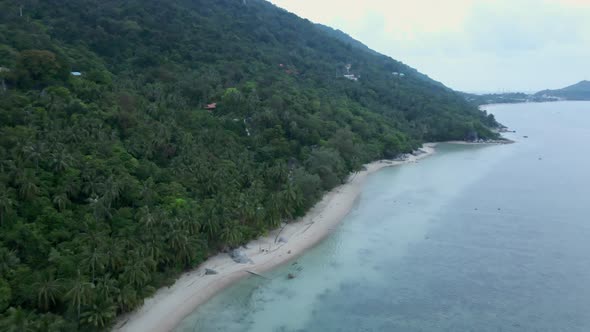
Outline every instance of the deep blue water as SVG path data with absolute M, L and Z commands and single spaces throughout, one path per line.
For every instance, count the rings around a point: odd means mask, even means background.
M 255 278 L 246 279 L 229 288 L 201 307 L 178 327 L 177 331 L 523 331 L 590 331 L 590 146 L 590 102 L 561 102 L 557 103 L 489 106 L 488 110 L 501 122 L 518 132 L 508 136 L 519 142 L 510 145 L 494 146 L 466 146 L 442 144 L 435 155 L 416 164 L 382 170 L 369 178 L 355 207 L 333 235 L 294 262 L 270 272 L 271 282 Z M 290 281 L 285 277 L 292 272 L 298 277 Z

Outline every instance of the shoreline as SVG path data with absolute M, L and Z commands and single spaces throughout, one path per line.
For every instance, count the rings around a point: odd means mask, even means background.
M 219 253 L 211 257 L 194 269 L 181 275 L 171 287 L 161 288 L 138 309 L 119 318 L 111 331 L 132 332 L 155 332 L 170 331 L 177 327 L 180 322 L 198 307 L 222 290 L 242 278 L 255 273 L 262 273 L 293 260 L 317 244 L 335 229 L 351 210 L 362 189 L 363 184 L 368 176 L 384 168 L 413 163 L 433 154 L 437 143 L 425 143 L 421 149 L 423 153 L 408 156 L 406 160 L 380 160 L 365 165 L 363 170 L 349 175 L 347 182 L 326 193 L 321 200 L 302 217 L 293 222 L 272 231 L 268 235 L 252 241 L 242 248 L 242 252 L 250 259 L 252 263 L 244 264 L 237 263 L 226 253 Z M 205 269 L 214 269 L 218 274 L 205 274 Z M 276 241 L 279 235 L 288 242 Z
M 503 145 L 516 143 L 515 141 L 508 139 L 504 139 L 506 140 L 498 141 L 499 140 L 491 141 L 476 142 L 464 141 L 447 141 L 443 143 L 462 145 Z

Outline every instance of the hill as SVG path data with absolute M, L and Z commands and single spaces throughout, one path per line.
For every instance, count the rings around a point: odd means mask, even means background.
M 343 182 L 351 171 L 359 170 L 363 163 L 413 150 L 424 141 L 463 139 L 476 133 L 484 139 L 497 136 L 488 129 L 498 125 L 492 116 L 481 112 L 456 93 L 399 62 L 343 41 L 313 24 L 264 1 L 211 0 L 47 1 L 0 1 L 0 330 L 31 331 L 105 330 L 117 315 L 139 307 L 145 297 L 219 250 L 234 247 L 304 213 L 320 198 L 323 192 Z
M 590 81 L 585 80 L 575 84 L 561 89 L 553 90 L 544 90 L 539 92 L 534 95 L 538 97 L 551 98 L 555 98 L 569 100 L 590 100 Z
M 441 83 L 432 79 L 426 75 L 420 72 L 413 68 L 382 54 L 375 51 L 371 49 L 360 41 L 356 40 L 344 32 L 321 24 L 316 24 L 316 26 L 327 34 L 342 42 L 360 50 L 363 50 L 377 56 L 385 59 L 390 62 L 396 63 L 397 65 L 398 74 L 411 74 L 414 78 L 418 78 L 423 80 L 431 84 L 450 90 Z
M 518 92 L 510 93 L 484 94 L 461 93 L 466 100 L 475 105 L 511 103 L 536 102 L 550 102 L 564 100 L 590 100 L 590 81 L 582 81 L 578 83 L 562 89 L 552 90 L 545 90 L 532 94 L 522 93 Z
M 353 38 L 349 35 L 339 29 L 335 29 L 325 25 L 316 23 L 316 27 L 323 32 L 328 35 L 342 42 L 360 50 L 368 52 L 378 56 L 383 56 L 383 55 L 371 49 L 367 46 L 361 42 Z
M 531 96 L 526 93 L 506 93 L 484 94 L 462 93 L 465 98 L 470 102 L 476 105 L 496 104 L 509 103 L 520 103 L 530 101 Z

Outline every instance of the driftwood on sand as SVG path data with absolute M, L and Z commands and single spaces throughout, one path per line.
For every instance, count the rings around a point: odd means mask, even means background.
M 252 271 L 248 270 L 246 270 L 246 272 L 258 277 L 268 280 L 270 280 L 270 279 L 264 276 Z

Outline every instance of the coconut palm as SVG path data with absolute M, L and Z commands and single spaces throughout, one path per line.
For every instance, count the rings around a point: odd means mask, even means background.
M 92 282 L 94 283 L 95 279 L 96 271 L 102 271 L 107 262 L 106 256 L 99 247 L 94 247 L 92 248 L 86 247 L 82 255 L 81 265 L 87 268 L 90 273 L 91 271 Z
M 121 291 L 117 298 L 117 302 L 119 306 L 123 312 L 128 312 L 132 310 L 139 304 L 140 300 L 137 293 L 136 289 L 131 285 L 126 285 Z
M 168 241 L 172 250 L 175 254 L 177 260 L 182 261 L 185 265 L 189 264 L 192 258 L 192 247 L 188 235 L 180 229 L 175 229 L 170 232 Z
M 31 332 L 36 331 L 32 318 L 32 314 L 20 308 L 11 307 L 6 311 L 6 315 L 0 321 L 0 330 L 6 332 Z
M 14 200 L 12 198 L 11 191 L 5 187 L 3 186 L 1 187 L 0 188 L 0 226 L 4 224 L 4 221 L 5 215 L 9 213 L 15 204 Z
M 60 211 L 64 211 L 70 202 L 68 198 L 67 194 L 63 193 L 62 194 L 58 194 L 53 197 L 52 202 L 56 208 Z
M 6 248 L 0 247 L 0 275 L 4 276 L 5 274 L 6 276 L 11 269 L 20 263 L 20 261 L 14 250 L 10 250 Z
M 81 318 L 82 323 L 90 325 L 97 328 L 103 328 L 116 316 L 116 312 L 117 306 L 110 300 L 101 300 L 91 305 L 82 313 Z
M 52 170 L 57 173 L 61 173 L 71 166 L 73 162 L 73 158 L 65 151 L 64 151 L 62 146 L 61 151 L 52 153 L 50 156 L 49 164 Z
M 31 145 L 27 145 L 22 148 L 22 156 L 23 154 L 25 160 L 30 162 L 34 164 L 37 169 L 39 165 L 39 161 L 42 159 L 43 153 L 43 146 L 40 144 L 29 144 Z
M 223 241 L 227 244 L 232 247 L 237 246 L 240 242 L 242 238 L 242 233 L 238 223 L 234 221 L 229 221 L 224 224 L 224 226 L 221 231 L 220 237 L 222 241 Z
M 97 296 L 104 300 L 109 300 L 118 296 L 120 292 L 118 280 L 112 278 L 110 274 L 107 274 L 103 276 L 96 279 Z
M 210 198 L 203 203 L 203 209 L 202 226 L 203 230 L 208 234 L 209 238 L 213 238 L 219 231 L 221 227 L 216 214 L 216 202 Z
M 144 206 L 139 209 L 137 216 L 138 214 L 139 221 L 143 229 L 148 230 L 150 230 L 154 228 L 158 223 L 159 222 L 158 217 L 156 214 L 151 212 L 149 207 L 148 206 Z
M 82 188 L 82 192 L 89 197 L 93 198 L 97 196 L 97 193 L 101 191 L 103 186 L 103 183 L 98 179 L 90 176 L 88 177 L 83 178 Z
M 37 292 L 38 305 L 43 311 L 47 311 L 51 305 L 55 305 L 58 298 L 62 295 L 63 285 L 59 279 L 55 279 L 53 273 L 47 273 L 42 276 L 41 280 L 33 284 L 33 287 L 36 288 Z
M 82 244 L 86 245 L 90 248 L 94 249 L 95 248 L 102 247 L 107 241 L 108 243 L 107 237 L 104 229 L 99 229 L 100 225 L 90 218 L 87 218 L 90 220 L 84 221 L 84 226 L 85 230 L 79 234 L 79 239 Z
M 119 241 L 108 238 L 106 241 L 104 252 L 106 263 L 109 270 L 114 272 L 118 271 L 123 265 L 125 261 L 126 256 L 122 244 L 119 243 Z
M 69 281 L 69 291 L 65 294 L 65 298 L 69 300 L 70 306 L 77 313 L 78 321 L 80 317 L 81 309 L 82 305 L 89 303 L 92 296 L 92 291 L 95 285 L 88 281 L 86 276 L 82 275 L 79 270 L 78 270 L 76 279 Z
M 22 199 L 29 200 L 36 196 L 39 192 L 39 189 L 36 184 L 37 180 L 34 174 L 31 170 L 26 170 L 22 176 L 17 180 L 18 184 L 18 191 L 19 195 Z
M 280 200 L 282 201 L 281 208 L 280 212 L 282 216 L 292 217 L 293 213 L 300 207 L 302 203 L 302 199 L 299 193 L 296 189 L 297 188 L 290 183 L 292 182 L 287 182 L 283 189 L 280 193 Z
M 104 186 L 104 191 L 103 198 L 105 202 L 109 209 L 110 208 L 112 203 L 116 202 L 120 196 L 122 188 L 121 184 L 115 179 L 113 175 L 112 175 L 105 181 Z
M 137 289 L 145 285 L 151 279 L 150 272 L 154 270 L 156 265 L 154 261 L 149 257 L 143 257 L 139 256 L 139 251 L 132 254 L 132 263 L 126 266 L 126 267 L 121 275 L 122 280 L 126 283 L 134 285 Z

